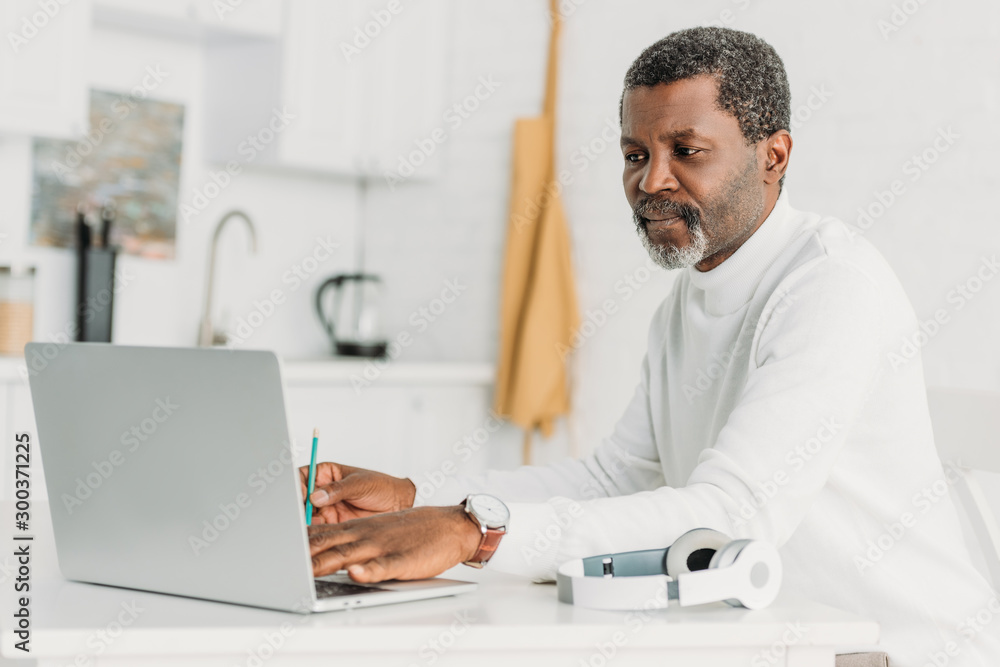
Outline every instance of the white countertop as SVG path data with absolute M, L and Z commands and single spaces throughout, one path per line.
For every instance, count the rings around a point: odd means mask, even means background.
M 349 384 L 354 377 L 367 378 L 366 373 L 379 372 L 378 381 L 392 384 L 440 384 L 493 385 L 496 370 L 492 364 L 482 363 L 430 363 L 398 362 L 390 360 L 346 360 L 331 358 L 316 359 L 282 360 L 283 377 L 288 384 L 330 383 Z
M 423 363 L 387 360 L 365 360 L 324 357 L 309 359 L 282 359 L 283 379 L 290 385 L 319 384 L 350 384 L 353 377 L 366 378 L 377 372 L 379 384 L 414 385 L 448 384 L 459 385 L 493 385 L 496 367 L 489 363 Z M 0 383 L 19 382 L 22 378 L 21 368 L 24 364 L 23 357 L 0 356 Z
M 35 501 L 32 519 L 32 655 L 41 666 L 70 664 L 84 655 L 91 665 L 184 664 L 190 666 L 248 664 L 250 652 L 268 646 L 268 637 L 282 644 L 266 665 L 431 665 L 578 665 L 613 649 L 615 667 L 634 664 L 731 665 L 765 664 L 791 667 L 833 665 L 834 647 L 874 643 L 878 635 L 877 623 L 829 607 L 784 595 L 767 610 L 734 609 L 722 603 L 650 612 L 643 617 L 635 612 L 593 611 L 557 602 L 555 586 L 532 584 L 520 578 L 458 566 L 444 576 L 480 581 L 479 590 L 453 597 L 306 616 L 63 580 L 57 569 L 47 504 Z M 9 623 L 4 624 L 0 646 L 4 657 L 16 656 Z M 0 517 L 4 524 L 4 553 L 10 547 L 11 503 L 4 504 Z M 10 586 L 4 586 L 0 601 L 1 617 L 9 619 L 14 602 Z M 101 639 L 111 626 L 117 637 L 106 645 Z M 114 624 L 124 616 L 129 622 L 122 632 Z M 133 619 L 124 610 L 138 610 Z

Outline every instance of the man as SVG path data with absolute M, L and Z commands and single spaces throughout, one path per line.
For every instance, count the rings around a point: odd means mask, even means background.
M 998 601 L 985 580 L 970 566 L 951 499 L 938 490 L 951 479 L 935 453 L 920 362 L 889 364 L 902 339 L 916 329 L 917 320 L 896 277 L 876 250 L 837 221 L 792 209 L 782 185 L 791 153 L 789 88 L 783 65 L 773 48 L 753 35 L 717 27 L 676 32 L 645 50 L 628 70 L 620 106 L 625 189 L 643 245 L 658 264 L 683 272 L 652 320 L 638 389 L 613 433 L 588 459 L 469 478 L 454 477 L 431 499 L 437 506 L 413 507 L 416 492 L 411 481 L 330 463 L 320 465 L 319 489 L 311 497 L 319 512 L 309 540 L 317 576 L 345 568 L 356 581 L 431 577 L 458 563 L 489 558 L 482 519 L 459 504 L 469 493 L 487 492 L 507 503 L 510 524 L 488 566 L 537 578 L 551 578 L 561 561 L 602 553 L 665 547 L 691 528 L 709 526 L 735 538 L 764 539 L 781 549 L 786 590 L 878 620 L 893 665 L 919 667 L 944 655 L 949 664 L 1000 665 L 1000 618 L 974 632 L 964 621 Z

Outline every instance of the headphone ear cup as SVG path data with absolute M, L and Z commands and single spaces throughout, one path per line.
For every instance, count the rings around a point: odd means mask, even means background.
M 732 541 L 721 548 L 714 554 L 709 564 L 709 569 L 723 568 L 731 565 L 742 550 L 751 540 L 741 539 Z
M 723 533 L 712 529 L 704 528 L 697 528 L 689 531 L 680 536 L 668 549 L 665 562 L 667 574 L 675 579 L 678 575 L 694 571 L 708 569 L 720 550 L 731 542 L 731 538 Z
M 709 565 L 709 569 L 723 569 L 732 565 L 735 561 L 745 546 L 752 541 L 745 539 L 740 539 L 731 542 L 715 553 Z M 724 599 L 725 604 L 735 607 L 744 607 L 740 599 Z
M 749 586 L 745 586 L 739 597 L 724 600 L 729 606 L 757 609 L 765 607 L 775 599 L 780 589 L 783 571 L 781 561 L 777 551 L 773 546 L 765 542 L 746 539 L 735 540 L 716 552 L 709 565 L 709 569 L 725 569 L 733 566 L 742 554 L 745 558 L 736 567 L 745 570 Z

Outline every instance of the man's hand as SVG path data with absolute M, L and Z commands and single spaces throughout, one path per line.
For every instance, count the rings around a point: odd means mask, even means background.
M 412 507 L 415 495 L 415 485 L 408 479 L 399 478 L 373 471 L 327 462 L 317 464 L 315 488 L 311 498 L 314 508 L 313 524 L 333 524 L 386 512 L 395 512 Z M 303 499 L 306 497 L 309 471 L 309 465 L 299 468 Z
M 308 528 L 314 575 L 318 577 L 346 568 L 353 581 L 369 583 L 393 579 L 409 580 L 432 577 L 473 557 L 478 550 L 482 535 L 480 529 L 460 505 L 451 507 L 422 507 L 349 521 L 340 524 L 312 526 Z

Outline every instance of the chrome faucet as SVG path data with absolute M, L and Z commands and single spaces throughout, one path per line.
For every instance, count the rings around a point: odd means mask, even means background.
M 198 346 L 205 347 L 226 343 L 228 337 L 226 332 L 213 330 L 211 315 L 213 296 L 215 266 L 218 243 L 223 228 L 230 219 L 236 217 L 242 218 L 246 223 L 250 233 L 250 251 L 256 254 L 257 246 L 256 232 L 252 222 L 246 214 L 239 210 L 234 210 L 225 214 L 216 226 L 211 245 L 207 278 L 207 285 L 204 303 L 204 309 L 199 331 Z

